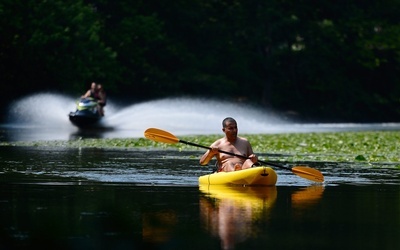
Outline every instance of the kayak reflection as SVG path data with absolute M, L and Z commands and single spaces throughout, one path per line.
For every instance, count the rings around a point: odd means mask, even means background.
M 242 242 L 251 237 L 256 237 L 258 233 L 255 223 L 260 220 L 267 220 L 271 209 L 275 202 L 277 195 L 276 187 L 252 187 L 234 186 L 212 185 L 200 185 L 199 190 L 207 196 L 200 196 L 200 214 L 203 227 L 214 236 L 220 237 L 221 243 L 221 249 L 233 249 L 237 243 Z

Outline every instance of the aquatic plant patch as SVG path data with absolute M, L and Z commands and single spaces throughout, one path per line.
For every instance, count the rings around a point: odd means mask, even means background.
M 400 168 L 400 131 L 364 131 L 362 132 L 337 132 L 315 133 L 295 133 L 273 134 L 244 134 L 243 136 L 249 139 L 252 145 L 254 150 L 262 160 L 293 162 L 356 162 L 388 164 L 395 167 Z M 199 151 L 203 152 L 205 150 L 182 143 L 171 144 L 159 143 L 143 138 L 117 138 L 115 139 L 80 139 L 64 141 L 45 141 L 23 142 L 1 142 L 0 146 L 27 146 L 50 147 L 84 147 L 107 148 L 117 148 L 129 150 L 134 149 L 173 149 L 189 151 Z M 183 136 L 178 139 L 180 139 L 202 145 L 208 146 L 222 135 L 197 135 L 195 136 Z

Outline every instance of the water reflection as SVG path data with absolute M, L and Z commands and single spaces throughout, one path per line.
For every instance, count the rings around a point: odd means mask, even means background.
M 167 243 L 170 239 L 173 234 L 174 229 L 178 221 L 177 217 L 176 212 L 172 210 L 167 211 L 147 212 L 142 215 L 142 233 L 143 241 L 146 246 L 160 246 Z
M 256 249 L 302 249 L 399 249 L 399 185 L 368 185 L 354 186 L 350 185 L 297 187 L 284 186 L 261 188 L 237 187 L 197 187 L 145 186 L 117 183 L 83 182 L 79 184 L 60 180 L 56 183 L 42 181 L 35 183 L 29 178 L 9 180 L 9 174 L 0 183 L 0 249 L 33 249 L 37 248 L 56 249 L 217 249 L 225 248 Z
M 307 207 L 315 204 L 319 202 L 321 199 L 323 195 L 324 190 L 324 186 L 320 185 L 312 185 L 314 186 L 310 186 L 303 188 L 299 189 L 299 190 L 292 193 L 291 196 L 292 207 L 296 209 L 306 208 Z
M 259 220 L 268 220 L 268 215 L 275 202 L 277 195 L 276 187 L 238 187 L 228 186 L 213 185 L 209 186 L 200 186 L 200 190 L 207 195 L 200 198 L 200 212 L 201 220 L 205 229 L 213 235 L 219 237 L 221 241 L 221 249 L 233 249 L 235 245 L 248 239 L 257 237 L 259 232 L 254 224 Z
M 207 195 L 200 196 L 200 215 L 203 228 L 213 236 L 219 237 L 222 249 L 234 249 L 237 244 L 244 242 L 249 239 L 257 239 L 263 231 L 259 226 L 263 224 L 268 224 L 271 217 L 273 217 L 272 212 L 275 203 L 277 199 L 277 187 L 251 187 L 210 185 L 212 186 L 200 186 L 199 188 L 202 193 Z M 294 219 L 301 218 L 304 213 L 320 202 L 323 196 L 324 187 L 320 185 L 297 189 L 289 194 L 291 195 L 290 203 Z
M 106 133 L 114 131 L 114 128 L 112 127 L 108 127 L 104 126 L 106 127 L 98 127 L 86 129 L 78 129 L 77 131 L 70 133 L 69 138 L 69 140 L 74 140 L 83 138 L 87 138 L 100 139 L 104 138 L 105 133 Z
M 291 195 L 291 205 L 292 215 L 294 219 L 302 220 L 307 213 L 320 202 L 323 196 L 324 188 L 322 185 L 317 185 L 313 186 L 309 186 L 298 190 L 293 192 Z

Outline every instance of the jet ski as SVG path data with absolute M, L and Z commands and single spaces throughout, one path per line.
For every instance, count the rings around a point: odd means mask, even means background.
M 69 119 L 73 125 L 74 125 L 80 128 L 85 128 L 94 127 L 99 124 L 99 123 L 102 118 L 98 110 L 98 107 L 97 100 L 89 97 L 90 98 L 82 98 L 76 102 L 76 111 L 74 112 L 70 112 L 69 115 Z

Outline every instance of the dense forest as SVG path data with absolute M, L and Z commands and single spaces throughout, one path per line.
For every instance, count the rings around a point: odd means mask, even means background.
M 385 122 L 400 121 L 400 0 L 365 1 L 359 0 L 330 0 L 324 1 L 302 0 L 175 0 L 168 1 L 154 0 L 1 0 L 0 5 L 0 105 L 4 110 L 10 101 L 32 93 L 51 91 L 78 96 L 88 89 L 92 81 L 102 82 L 110 96 L 119 97 L 133 103 L 162 97 L 179 96 L 221 98 L 235 102 L 245 102 L 281 112 L 289 112 L 305 119 L 317 119 L 321 121 Z

